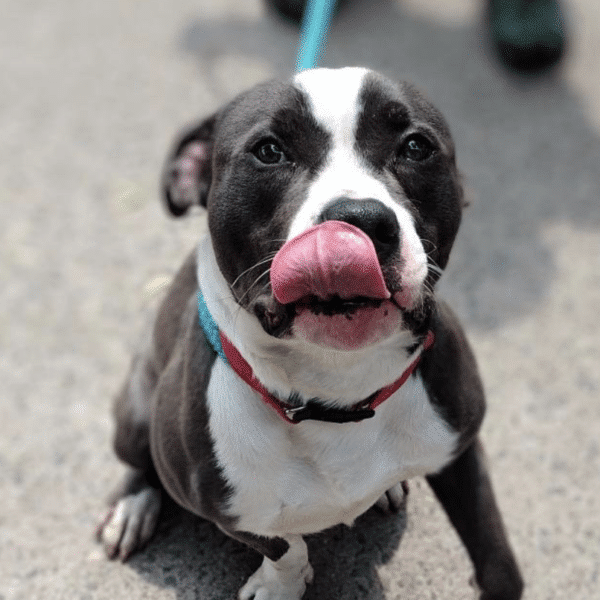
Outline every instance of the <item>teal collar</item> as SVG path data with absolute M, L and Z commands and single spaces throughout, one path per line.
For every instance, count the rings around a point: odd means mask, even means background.
M 200 325 L 212 347 L 222 360 L 228 363 L 227 357 L 223 349 L 219 329 L 210 312 L 203 297 L 201 290 L 197 290 L 198 310 Z

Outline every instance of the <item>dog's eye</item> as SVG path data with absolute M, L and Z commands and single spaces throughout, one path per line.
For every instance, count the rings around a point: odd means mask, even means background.
M 416 162 L 421 162 L 429 158 L 434 153 L 434 147 L 429 140 L 422 135 L 418 134 L 413 134 L 406 139 L 400 149 L 400 155 L 404 158 Z
M 258 145 L 253 152 L 260 161 L 265 164 L 278 164 L 284 162 L 286 158 L 285 154 L 278 144 L 273 141 L 267 141 Z

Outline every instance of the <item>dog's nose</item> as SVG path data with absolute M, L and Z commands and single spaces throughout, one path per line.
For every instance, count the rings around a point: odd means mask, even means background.
M 373 242 L 380 262 L 386 261 L 399 247 L 400 241 L 400 229 L 395 213 L 381 202 L 375 199 L 354 199 L 342 197 L 334 200 L 326 206 L 320 217 L 319 222 L 333 220 L 346 222 L 364 231 Z

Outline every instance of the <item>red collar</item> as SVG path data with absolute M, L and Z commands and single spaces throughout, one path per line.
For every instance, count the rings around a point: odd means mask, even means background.
M 368 398 L 346 409 L 331 408 L 310 399 L 306 404 L 297 407 L 284 403 L 268 391 L 258 380 L 254 375 L 252 368 L 224 334 L 220 332 L 222 348 L 229 363 L 236 373 L 251 387 L 259 393 L 264 402 L 270 406 L 285 420 L 290 423 L 295 424 L 307 419 L 341 423 L 350 422 L 357 422 L 374 416 L 375 409 L 399 389 L 407 380 L 414 371 L 420 360 L 423 352 L 431 347 L 434 342 L 434 333 L 429 330 L 419 354 L 396 381 L 374 393 Z

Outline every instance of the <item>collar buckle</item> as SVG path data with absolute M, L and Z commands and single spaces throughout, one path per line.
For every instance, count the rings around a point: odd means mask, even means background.
M 299 415 L 306 410 L 306 406 L 299 406 L 295 407 L 287 407 L 283 409 L 285 415 L 290 421 L 297 422 L 302 419 L 297 419 L 297 415 Z

